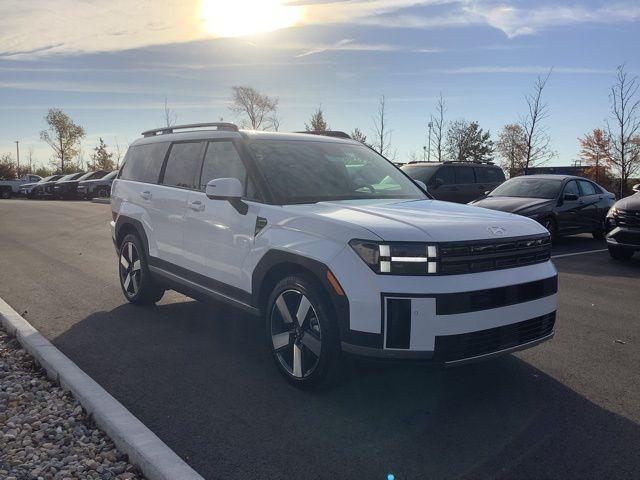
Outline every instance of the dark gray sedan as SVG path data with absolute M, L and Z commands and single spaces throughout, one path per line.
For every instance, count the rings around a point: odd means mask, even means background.
M 78 189 L 78 197 L 90 199 L 96 197 L 104 198 L 109 197 L 112 183 L 118 174 L 117 170 L 106 174 L 98 179 L 92 179 L 79 182 Z
M 533 218 L 547 228 L 553 237 L 583 233 L 592 233 L 595 238 L 604 238 L 605 230 L 605 219 L 608 211 L 615 202 L 615 196 L 594 182 L 585 178 L 567 175 L 532 175 L 511 178 L 493 190 L 486 197 L 469 203 L 476 206 L 513 213 Z

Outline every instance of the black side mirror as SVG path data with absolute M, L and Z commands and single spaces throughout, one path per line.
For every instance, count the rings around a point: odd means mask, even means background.
M 563 199 L 563 200 L 568 201 L 577 201 L 579 198 L 580 197 L 576 194 L 572 193 L 565 193 Z

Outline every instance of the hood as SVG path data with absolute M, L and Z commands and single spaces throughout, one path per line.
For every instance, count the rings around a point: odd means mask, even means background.
M 478 240 L 513 237 L 546 233 L 545 229 L 535 221 L 524 217 L 470 206 L 434 200 L 355 200 L 351 201 L 321 202 L 316 204 L 294 205 L 288 206 L 298 214 L 317 215 L 347 224 L 354 224 L 367 230 L 386 241 L 455 241 Z
M 617 202 L 614 206 L 618 209 L 627 210 L 640 210 L 640 192 L 630 196 L 622 199 Z
M 512 213 L 518 213 L 525 210 L 541 208 L 547 206 L 551 206 L 555 203 L 554 199 L 529 198 L 517 197 L 506 197 L 497 196 L 493 197 L 487 197 L 472 203 L 475 206 Z
M 27 183 L 21 184 L 19 188 L 29 188 L 34 186 L 38 184 L 38 182 L 34 182 L 30 183 Z

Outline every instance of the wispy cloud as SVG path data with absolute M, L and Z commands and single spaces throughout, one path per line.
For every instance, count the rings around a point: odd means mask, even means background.
M 421 53 L 437 53 L 443 50 L 436 48 L 422 48 L 414 49 L 392 44 L 382 43 L 362 43 L 352 39 L 343 39 L 333 43 L 312 45 L 304 47 L 303 52 L 297 55 L 297 57 L 304 57 L 331 51 L 351 51 L 382 52 L 407 51 Z M 301 45 L 289 45 L 285 48 L 302 49 Z
M 450 68 L 436 68 L 413 72 L 399 73 L 398 74 L 407 76 L 429 74 L 498 74 L 502 73 L 507 74 L 544 74 L 550 71 L 551 67 L 554 74 L 611 74 L 616 71 L 609 69 L 586 68 L 580 67 L 562 67 L 540 66 L 466 66 L 468 67 Z

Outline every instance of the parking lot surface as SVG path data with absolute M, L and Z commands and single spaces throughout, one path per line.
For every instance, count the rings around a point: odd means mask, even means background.
M 279 478 L 386 478 L 392 472 L 399 479 L 430 478 L 595 478 L 640 478 L 640 408 L 640 255 L 627 264 L 610 260 L 605 244 L 584 236 L 562 239 L 554 247 L 555 263 L 559 273 L 559 308 L 555 339 L 533 349 L 483 363 L 447 370 L 421 365 L 407 366 L 347 363 L 348 377 L 332 390 L 305 393 L 287 385 L 272 363 L 259 320 L 227 307 L 202 304 L 170 291 L 156 307 L 144 308 L 127 305 L 118 285 L 116 259 L 109 231 L 110 206 L 81 202 L 0 200 L 0 296 L 131 411 L 203 476 L 210 479 Z

